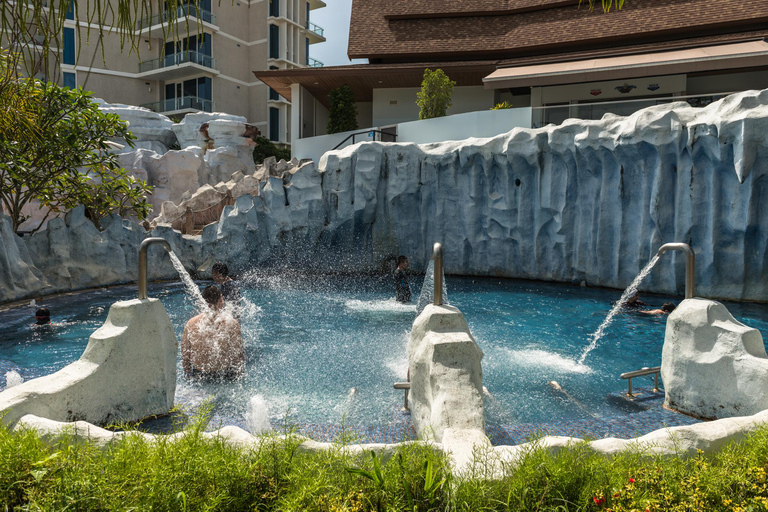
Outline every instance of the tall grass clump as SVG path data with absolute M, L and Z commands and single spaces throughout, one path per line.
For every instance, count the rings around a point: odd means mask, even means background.
M 404 443 L 393 452 L 353 451 L 343 441 L 320 453 L 304 451 L 301 438 L 292 434 L 263 436 L 249 448 L 234 448 L 221 438 L 204 435 L 208 417 L 204 414 L 194 419 L 182 434 L 152 439 L 133 433 L 103 448 L 65 434 L 53 439 L 43 439 L 35 432 L 22 429 L 13 432 L 0 425 L 0 510 L 76 510 L 231 511 L 248 510 L 271 511 L 611 511 L 618 512 L 639 511 L 768 510 L 768 428 L 762 427 L 741 442 L 728 444 L 716 454 L 687 457 L 655 456 L 643 451 L 628 451 L 610 458 L 595 454 L 585 442 L 554 453 L 534 442 L 514 466 L 505 467 L 501 478 L 487 478 L 500 463 L 491 451 L 477 452 L 474 466 L 464 475 L 452 475 L 447 458 L 428 444 Z

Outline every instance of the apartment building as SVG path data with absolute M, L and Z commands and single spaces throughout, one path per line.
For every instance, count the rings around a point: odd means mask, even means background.
M 190 1 L 179 6 L 176 14 L 180 17 L 178 38 L 170 37 L 168 12 L 161 12 L 137 22 L 137 33 L 141 36 L 139 53 L 121 49 L 119 35 L 105 33 L 101 39 L 96 29 L 88 29 L 85 22 L 75 20 L 74 8 L 67 13 L 61 48 L 60 83 L 66 86 L 80 86 L 109 102 L 143 106 L 169 116 L 180 116 L 192 112 L 222 112 L 243 116 L 259 128 L 262 134 L 278 144 L 287 145 L 290 141 L 290 103 L 253 76 L 252 69 L 289 69 L 323 65 L 309 57 L 311 45 L 325 41 L 323 29 L 310 22 L 311 11 L 326 6 L 322 0 L 200 0 L 198 5 Z M 87 0 L 78 0 L 80 12 L 85 12 Z M 77 23 L 81 27 L 78 38 Z

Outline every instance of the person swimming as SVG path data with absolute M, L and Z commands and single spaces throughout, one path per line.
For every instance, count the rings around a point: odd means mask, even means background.
M 670 302 L 666 302 L 660 308 L 651 310 L 644 310 L 639 312 L 644 314 L 655 315 L 667 315 L 676 309 L 676 305 Z
M 395 284 L 396 298 L 397 302 L 410 302 L 411 298 L 411 290 L 409 285 L 406 271 L 409 265 L 408 257 L 402 255 L 397 258 L 397 267 L 393 275 Z
M 34 325 L 50 325 L 51 323 L 50 316 L 50 312 L 47 308 L 43 307 L 38 309 L 35 314 L 36 321 Z

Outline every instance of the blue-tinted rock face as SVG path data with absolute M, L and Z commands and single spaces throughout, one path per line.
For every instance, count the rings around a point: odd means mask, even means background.
M 257 195 L 240 197 L 234 206 L 225 207 L 220 223 L 206 227 L 200 238 L 183 237 L 165 227 L 153 234 L 169 237 L 188 268 L 207 270 L 215 259 L 226 261 L 236 270 L 269 265 L 309 267 L 319 270 L 376 271 L 388 257 L 407 253 L 415 270 L 425 268 L 433 242 L 443 242 L 445 271 L 450 274 L 491 275 L 572 282 L 624 288 L 664 242 L 687 242 L 696 252 L 696 294 L 701 296 L 768 301 L 768 90 L 736 94 L 700 110 L 682 103 L 654 106 L 627 117 L 607 116 L 598 122 L 573 120 L 536 130 L 517 129 L 497 137 L 426 145 L 366 143 L 325 154 L 316 169 L 311 163 L 259 182 Z M 640 289 L 663 292 L 684 292 L 684 255 L 669 253 L 662 258 Z M 73 266 L 72 262 L 53 260 L 63 251 L 35 246 L 47 256 L 44 263 L 33 262 L 45 277 Z M 125 253 L 126 273 L 136 272 L 128 263 L 134 237 L 109 234 Z M 0 301 L 29 295 L 11 286 Z M 90 274 L 80 272 L 73 288 L 107 283 L 83 283 Z M 172 275 L 171 267 L 162 261 L 157 273 Z

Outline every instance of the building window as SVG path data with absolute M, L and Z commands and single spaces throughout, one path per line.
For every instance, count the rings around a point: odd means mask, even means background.
M 306 38 L 305 41 L 305 64 L 308 65 L 309 65 L 309 53 L 310 42 L 309 38 Z
M 269 90 L 269 100 L 279 100 L 279 95 L 274 89 L 270 87 Z M 276 66 L 270 66 L 269 69 L 271 70 L 275 70 L 280 69 Z
M 279 26 L 275 25 L 270 25 L 269 30 L 269 58 L 277 59 L 280 58 L 279 53 L 279 43 L 280 31 Z
M 280 11 L 279 0 L 270 0 L 269 7 L 269 15 L 275 17 L 279 17 L 280 15 Z
M 75 73 L 63 72 L 63 86 L 68 88 L 73 89 L 77 88 L 77 82 Z
M 310 5 L 308 1 L 306 4 L 306 19 L 305 28 L 309 29 L 310 17 Z
M 74 0 L 69 0 L 68 6 L 65 15 L 66 19 L 73 20 L 75 19 L 75 9 Z
M 269 133 L 271 141 L 279 141 L 279 123 L 280 113 L 279 109 L 274 107 L 270 107 L 269 111 Z
M 212 81 L 210 77 L 202 77 L 197 79 L 197 96 L 203 99 L 210 100 L 212 99 Z
M 63 53 L 63 64 L 74 65 L 76 56 L 75 49 L 75 34 L 73 28 L 64 28 L 63 31 L 64 52 Z

